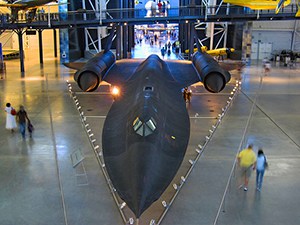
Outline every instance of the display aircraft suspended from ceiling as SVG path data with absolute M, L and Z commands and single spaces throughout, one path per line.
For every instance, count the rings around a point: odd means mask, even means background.
M 227 3 L 229 3 L 235 5 L 246 7 L 249 7 L 250 9 L 257 10 L 266 10 L 275 9 L 276 13 L 278 13 L 281 8 L 286 6 L 290 4 L 291 2 L 291 0 L 225 0 L 222 2 Z
M 138 218 L 152 203 L 158 199 L 168 186 L 176 174 L 183 160 L 188 145 L 190 133 L 190 124 L 189 117 L 182 94 L 182 89 L 200 81 L 209 92 L 216 93 L 222 91 L 231 78 L 230 72 L 226 71 L 209 55 L 200 51 L 196 52 L 192 57 L 192 61 L 178 60 L 162 60 L 159 56 L 152 54 L 146 59 L 124 59 L 116 61 L 114 53 L 110 49 L 115 31 L 114 27 L 108 38 L 107 45 L 103 51 L 97 54 L 85 63 L 69 63 L 64 65 L 77 70 L 74 77 L 81 89 L 85 91 L 95 91 L 102 80 L 120 88 L 120 93 L 111 106 L 104 123 L 102 135 L 102 147 L 105 166 L 114 187 L 119 195 Z
M 37 8 L 52 2 L 56 2 L 57 4 L 57 1 L 53 0 L 12 0 L 8 0 L 7 3 L 0 3 L 0 7 L 7 7 L 11 9 L 12 22 L 16 21 L 17 20 L 19 11 L 28 11 L 28 21 L 30 21 L 34 18 L 36 14 Z

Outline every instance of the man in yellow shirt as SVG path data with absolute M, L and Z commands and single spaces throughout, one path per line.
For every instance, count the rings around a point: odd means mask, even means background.
M 241 176 L 244 180 L 244 184 L 239 186 L 241 187 L 240 188 L 244 187 L 244 191 L 247 191 L 248 189 L 248 185 L 249 179 L 251 175 L 252 170 L 256 169 L 255 168 L 256 159 L 256 155 L 254 151 L 253 150 L 253 145 L 249 143 L 248 148 L 244 149 L 239 153 L 237 158 L 239 166 L 240 166 L 241 170 Z

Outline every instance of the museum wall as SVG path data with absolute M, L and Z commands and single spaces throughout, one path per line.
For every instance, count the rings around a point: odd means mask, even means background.
M 293 20 L 289 21 L 267 21 L 253 22 L 252 37 L 252 45 L 255 47 L 259 43 L 265 43 L 260 45 L 262 47 L 261 51 L 270 51 L 270 57 L 272 57 L 272 54 L 278 52 L 282 50 L 287 50 L 300 51 L 300 39 L 298 34 L 296 33 L 300 31 L 298 23 L 299 24 L 297 20 Z M 268 45 L 268 47 L 264 47 L 264 45 Z

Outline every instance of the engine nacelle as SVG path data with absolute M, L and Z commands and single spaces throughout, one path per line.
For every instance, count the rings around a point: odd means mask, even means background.
M 229 72 L 224 70 L 211 56 L 206 53 L 202 53 L 196 52 L 193 56 L 193 64 L 201 78 L 201 81 L 204 85 L 205 89 L 209 91 L 210 92 L 217 93 L 223 90 L 226 84 L 227 83 L 228 83 L 231 78 L 231 76 Z
M 110 51 L 106 52 L 101 52 L 97 54 L 89 60 L 87 62 L 82 69 L 81 69 L 74 74 L 74 78 L 78 85 L 83 91 L 87 91 L 89 92 L 93 91 L 97 89 L 102 79 L 111 66 L 115 63 L 115 58 L 114 54 Z

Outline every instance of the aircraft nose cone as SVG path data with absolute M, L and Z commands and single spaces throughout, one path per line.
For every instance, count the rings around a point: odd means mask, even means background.
M 85 72 L 84 72 L 79 75 L 78 84 L 80 88 L 84 91 L 89 92 L 93 91 L 97 88 L 99 84 L 99 80 L 97 75 L 91 72 L 87 71 Z
M 177 156 L 171 157 L 167 154 L 165 154 L 154 145 L 150 143 L 136 143 L 131 146 L 128 151 L 118 156 L 110 157 L 106 155 L 112 153 L 103 151 L 104 155 L 105 164 L 111 179 L 118 193 L 138 219 L 142 214 L 153 202 L 157 200 L 168 186 L 174 177 L 184 157 L 185 149 L 178 149 L 173 146 L 167 146 L 169 152 L 174 151 L 179 152 Z
M 207 75 L 204 81 L 204 84 L 207 90 L 214 93 L 217 93 L 223 90 L 224 88 L 226 83 L 225 79 L 223 75 L 219 73 L 211 73 Z

